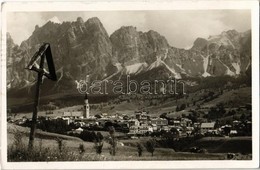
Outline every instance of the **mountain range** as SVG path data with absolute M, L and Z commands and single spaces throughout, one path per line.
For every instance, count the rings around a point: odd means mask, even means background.
M 50 43 L 56 69 L 58 80 L 54 85 L 58 88 L 62 88 L 65 84 L 70 88 L 75 88 L 75 82 L 80 80 L 85 79 L 86 75 L 90 75 L 90 79 L 94 80 L 113 79 L 119 79 L 125 75 L 139 76 L 146 75 L 145 79 L 153 79 L 156 77 L 174 77 L 178 79 L 186 77 L 204 77 L 213 76 L 215 77 L 227 75 L 232 76 L 239 76 L 244 74 L 251 66 L 251 30 L 244 32 L 238 32 L 235 30 L 224 31 L 218 35 L 209 36 L 208 39 L 198 38 L 194 41 L 192 48 L 188 49 L 183 49 L 172 47 L 168 42 L 166 38 L 155 31 L 151 30 L 147 32 L 138 31 L 136 27 L 132 26 L 123 26 L 114 32 L 109 36 L 101 21 L 96 17 L 88 19 L 85 23 L 82 18 L 78 17 L 76 21 L 70 22 L 60 22 L 57 18 L 54 20 L 50 20 L 44 25 L 40 27 L 36 25 L 32 35 L 19 46 L 13 42 L 11 35 L 7 32 L 7 89 L 19 89 L 32 86 L 36 78 L 35 72 L 29 71 L 24 69 L 27 65 L 34 54 L 39 48 L 42 43 L 46 42 Z

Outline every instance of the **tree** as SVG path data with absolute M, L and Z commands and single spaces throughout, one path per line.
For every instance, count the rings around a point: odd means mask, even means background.
M 79 137 L 83 140 L 85 141 L 94 142 L 94 141 L 96 138 L 96 133 L 95 132 L 91 132 L 87 130 L 84 130 L 80 133 Z
M 223 130 L 224 130 L 224 134 L 226 135 L 230 135 L 229 134 L 231 130 L 231 127 L 227 126 L 225 126 Z
M 170 129 L 171 136 L 174 138 L 179 138 L 179 130 L 178 132 L 177 128 L 174 128 L 174 127 Z
M 198 113 L 192 112 L 194 113 L 190 113 L 187 117 L 189 119 L 193 122 L 197 122 L 198 120 L 199 115 L 196 114 Z
M 214 119 L 218 117 L 218 112 L 216 108 L 217 107 L 211 107 L 208 113 L 208 119 Z
M 240 116 L 240 120 L 242 121 L 245 121 L 246 117 L 244 113 Z
M 58 137 L 56 139 L 56 143 L 57 141 L 59 151 L 62 152 L 62 151 L 65 147 L 65 145 L 63 141 L 63 140 Z
M 186 108 L 186 104 L 183 104 L 181 105 L 179 110 L 181 111 L 185 109 Z
M 230 120 L 226 120 L 226 124 L 229 125 L 231 125 L 231 121 Z
M 83 144 L 80 144 L 78 149 L 79 149 L 80 154 L 83 154 L 85 152 L 85 148 Z
M 96 114 L 95 117 L 99 119 L 103 117 L 99 114 Z
M 212 99 L 215 93 L 211 91 L 208 93 L 208 96 Z
M 224 107 L 224 104 L 222 102 L 217 104 L 219 115 L 223 115 L 227 112 L 226 111 Z
M 146 147 L 147 151 L 151 153 L 152 157 L 155 149 L 156 143 L 154 139 L 150 139 L 152 140 L 148 140 L 146 143 Z
M 167 118 L 167 113 L 165 112 L 166 113 L 162 113 L 160 116 L 160 118 Z
M 109 144 L 111 145 L 110 152 L 111 155 L 115 156 L 116 152 L 116 147 L 117 143 L 115 135 L 115 128 L 112 126 L 110 126 L 109 129 L 110 139 Z
M 142 156 L 143 148 L 142 144 L 138 143 L 137 146 L 138 156 L 141 157 Z
M 94 140 L 95 145 L 94 146 L 95 149 L 97 154 L 101 154 L 102 153 L 103 143 L 103 138 L 104 138 L 102 134 L 99 132 L 98 131 Z
M 181 110 L 180 109 L 178 105 L 177 104 L 176 110 L 177 112 Z

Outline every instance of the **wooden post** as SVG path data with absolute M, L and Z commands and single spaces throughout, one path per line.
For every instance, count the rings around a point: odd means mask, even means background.
M 31 125 L 31 129 L 29 139 L 29 145 L 28 149 L 30 150 L 33 149 L 35 133 L 37 121 L 37 116 L 39 100 L 40 89 L 40 85 L 41 85 L 44 72 L 43 70 L 45 54 L 44 53 L 41 57 L 39 69 L 41 70 L 38 73 L 38 79 L 36 83 L 35 96 L 33 110 L 32 120 Z

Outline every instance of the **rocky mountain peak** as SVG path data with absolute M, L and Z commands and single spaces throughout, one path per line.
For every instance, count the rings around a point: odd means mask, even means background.
M 9 32 L 6 33 L 7 45 L 7 51 L 8 57 L 9 57 L 11 58 L 7 58 L 7 61 L 12 58 L 12 53 L 14 49 L 15 46 L 17 46 L 14 42 Z
M 117 30 L 113 33 L 111 34 L 110 39 L 112 43 L 113 49 L 113 55 L 115 59 L 115 61 L 117 61 L 121 63 L 126 63 L 126 61 L 131 61 L 137 59 L 139 62 L 138 57 L 139 59 L 138 50 L 139 52 L 138 48 L 140 41 L 139 33 L 137 31 L 135 27 L 131 26 L 123 26 Z
M 202 38 L 198 38 L 194 41 L 192 49 L 202 50 L 207 44 L 208 42 L 206 39 Z
M 89 18 L 86 22 L 86 25 L 102 25 L 102 24 L 98 17 L 91 17 L 93 18 Z
M 55 84 L 61 89 L 71 89 L 76 80 L 84 79 L 86 75 L 90 75 L 90 79 L 96 79 L 100 80 L 118 75 L 133 74 L 144 74 L 160 76 L 164 71 L 165 77 L 174 76 L 179 78 L 183 76 L 192 76 L 196 77 L 207 76 L 238 75 L 245 72 L 250 67 L 251 47 L 251 36 L 250 31 L 246 33 L 239 33 L 234 30 L 230 30 L 218 35 L 211 36 L 209 39 L 197 38 L 194 42 L 192 49 L 187 50 L 171 47 L 164 36 L 157 32 L 152 30 L 145 32 L 138 31 L 137 27 L 131 26 L 123 26 L 112 33 L 110 37 L 100 20 L 96 17 L 91 18 L 84 22 L 83 18 L 79 17 L 73 22 L 64 22 L 60 24 L 50 21 L 40 27 L 36 26 L 32 35 L 19 46 L 15 46 L 9 34 L 7 34 L 8 58 L 8 82 L 11 82 L 11 88 L 22 83 L 20 82 L 12 82 L 13 79 L 18 80 L 24 80 L 28 83 L 35 81 L 35 74 L 24 70 L 24 68 L 40 45 L 44 42 L 50 42 L 54 61 L 57 72 L 58 80 Z M 116 78 L 120 79 L 121 75 Z
M 35 30 L 38 30 L 40 28 L 39 25 L 35 25 Z
M 151 30 L 147 32 L 148 40 L 153 44 L 154 44 L 155 47 L 160 47 L 158 48 L 163 47 L 167 47 L 169 46 L 168 42 L 165 37 L 161 35 L 157 32 L 152 30 Z
M 11 43 L 14 44 L 13 40 L 10 33 L 8 32 L 6 33 L 7 43 Z
M 222 32 L 222 35 L 227 35 L 225 36 L 233 37 L 239 35 L 239 31 L 238 33 L 237 31 L 233 29 L 234 30 L 230 30 Z
M 154 37 L 161 37 L 161 35 L 157 32 L 153 30 L 150 30 L 146 33 Z
M 40 34 L 38 33 L 42 34 L 46 34 L 44 35 L 48 34 L 48 35 L 53 32 L 56 32 L 58 27 L 61 25 L 61 24 L 50 21 L 49 20 L 46 24 L 41 27 L 40 28 L 37 24 L 35 27 L 35 29 L 33 33 L 34 34 Z
M 78 23 L 83 24 L 84 22 L 84 20 L 80 17 L 78 17 L 77 20 Z
M 107 32 L 103 25 L 99 19 L 100 18 L 94 17 L 89 19 L 85 22 L 85 25 L 87 30 L 87 34 L 95 33 L 96 34 L 101 34 L 105 36 L 106 36 L 107 39 L 109 39 L 108 33 Z M 95 34 L 94 36 L 96 36 Z
M 115 31 L 111 36 L 112 37 L 120 35 L 120 37 L 127 37 L 131 36 L 131 37 L 135 36 L 135 38 L 138 34 L 137 29 L 136 31 L 136 27 L 130 26 L 122 26 L 122 27 Z
M 132 33 L 133 32 L 137 32 L 137 28 L 133 26 L 122 26 L 121 28 L 116 31 L 123 32 L 127 32 Z

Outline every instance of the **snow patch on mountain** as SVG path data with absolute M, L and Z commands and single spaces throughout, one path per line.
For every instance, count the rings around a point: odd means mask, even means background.
M 241 70 L 239 63 L 233 63 L 235 62 L 231 63 L 234 68 L 236 71 L 235 72 L 236 74 L 240 74 L 240 70 Z
M 248 69 L 251 64 L 251 60 L 250 59 L 246 67 L 246 70 L 248 70 Z
M 174 70 L 174 69 L 169 67 L 164 61 L 161 61 L 162 64 L 165 65 L 168 70 L 173 74 L 176 79 L 180 79 L 181 77 L 181 75 Z
M 157 60 L 150 65 L 147 70 L 151 70 L 155 68 L 160 66 L 161 64 L 161 59 L 157 58 Z
M 234 76 L 236 74 L 230 70 L 230 68 L 219 59 L 218 59 L 223 65 L 224 66 L 227 68 L 226 73 L 226 75 Z
M 155 68 L 163 65 L 164 66 L 173 74 L 176 79 L 180 79 L 181 77 L 182 76 L 173 69 L 175 68 L 171 68 L 163 61 L 162 61 L 160 56 L 157 56 L 157 60 L 150 65 L 147 70 L 151 70 Z
M 208 54 L 205 58 L 202 54 L 201 56 L 203 60 L 203 64 L 204 72 L 202 75 L 204 77 L 212 76 L 207 72 L 207 71 L 209 60 L 209 56 Z
M 105 78 L 104 80 L 108 80 L 119 74 L 121 71 L 121 74 L 120 79 L 122 75 L 122 72 L 123 68 L 121 63 L 116 63 L 114 64 L 117 68 L 117 71 L 111 75 Z
M 180 64 L 175 64 L 181 71 L 182 74 L 186 74 L 187 76 L 187 73 L 185 69 L 183 68 L 182 67 Z
M 116 63 L 114 64 L 117 68 L 117 70 L 121 70 L 122 68 L 122 67 L 121 63 Z
M 226 36 L 225 39 L 226 37 L 226 42 L 230 43 L 228 44 L 231 45 L 233 48 L 234 50 L 235 48 L 234 44 L 230 41 L 230 38 L 229 40 Z
M 208 77 L 212 75 L 207 72 L 205 72 L 201 75 L 204 77 Z
M 57 18 L 59 17 L 55 16 L 53 17 L 46 22 L 52 21 L 50 22 L 61 24 L 62 22 Z
M 226 74 L 232 76 L 236 75 L 233 73 L 235 72 L 232 72 L 227 66 L 227 69 Z
M 136 74 L 140 72 L 149 65 L 146 64 L 148 63 L 143 62 L 145 63 L 138 63 L 131 65 L 125 67 L 126 71 L 126 74 Z
M 165 52 L 164 59 L 165 60 L 168 56 L 168 47 Z
M 176 66 L 182 70 L 184 72 L 185 72 L 185 68 L 184 70 L 180 64 L 176 64 Z

